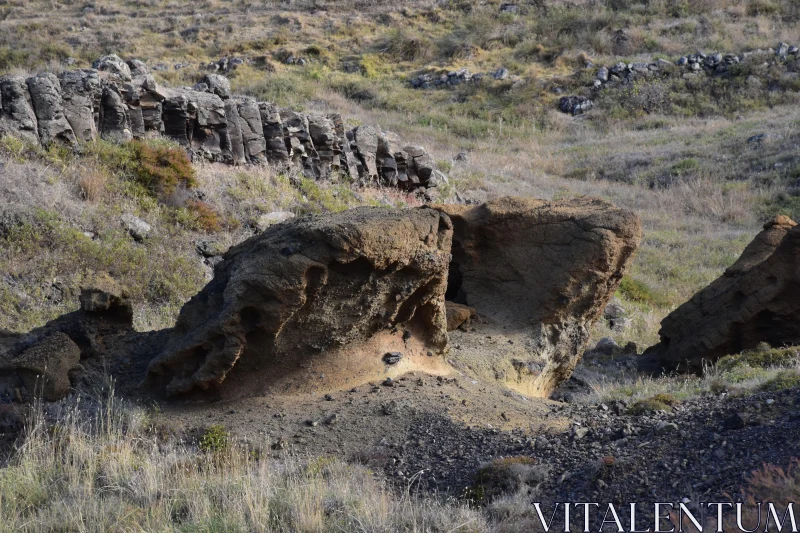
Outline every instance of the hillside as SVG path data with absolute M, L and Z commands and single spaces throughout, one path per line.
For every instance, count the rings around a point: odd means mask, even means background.
M 716 334 L 750 342 L 741 353 L 693 361 L 700 374 L 650 375 L 637 366 L 646 347 L 665 346 L 660 323 L 712 282 L 730 278 L 732 303 L 744 297 L 731 266 L 768 249 L 781 274 L 755 272 L 752 278 L 791 299 L 796 292 L 795 257 L 770 229 L 791 240 L 800 208 L 800 3 L 790 0 L 532 0 L 528 1 L 370 0 L 40 1 L 0 0 L 0 88 L 10 74 L 26 94 L 0 93 L 0 500 L 0 516 L 19 531 L 504 531 L 539 530 L 531 501 L 692 501 L 797 501 L 798 349 L 772 340 L 772 310 L 763 310 L 750 325 L 720 321 Z M 98 126 L 91 141 L 59 142 L 8 132 L 9 101 L 31 99 L 29 76 L 98 67 L 97 59 L 114 54 L 143 74 L 124 81 L 101 71 L 130 111 L 133 92 L 158 101 L 158 119 L 184 120 L 209 136 L 188 141 L 162 125 L 121 138 L 108 134 L 105 100 L 86 103 Z M 13 374 L 9 361 L 38 351 L 57 329 L 77 363 L 63 368 L 62 395 L 32 379 L 33 368 Z M 267 149 L 252 158 L 229 157 L 222 139 L 251 103 Z M 459 323 L 451 328 L 451 303 L 469 275 L 481 282 Z M 290 163 L 276 165 L 269 150 L 265 109 L 280 116 L 277 141 Z M 426 160 L 424 181 L 388 180 L 384 167 L 413 176 L 414 153 Z M 23 395 L 15 383 L 64 399 L 21 405 Z M 680 322 L 687 347 L 713 343 L 684 323 Z M 198 120 L 196 106 L 224 115 L 211 127 Z M 324 275 L 298 267 L 306 260 L 333 265 Z M 230 94 L 209 86 L 211 74 L 230 80 Z M 375 145 L 358 151 L 359 131 L 375 134 Z M 183 116 L 169 106 L 189 94 Z M 311 116 L 317 137 L 304 145 Z M 524 358 L 537 348 L 544 354 L 535 363 Z

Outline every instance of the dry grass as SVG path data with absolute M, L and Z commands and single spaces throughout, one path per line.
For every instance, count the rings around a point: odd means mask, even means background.
M 764 390 L 778 390 L 797 386 L 797 373 L 800 369 L 800 358 L 796 349 L 775 350 L 764 347 L 763 349 L 725 357 L 713 365 L 707 366 L 702 376 L 682 375 L 655 378 L 643 377 L 634 372 L 627 373 L 615 369 L 608 371 L 599 368 L 588 371 L 595 377 L 588 377 L 594 392 L 582 399 L 587 402 L 609 402 L 622 399 L 637 402 L 645 402 L 663 395 L 668 395 L 681 401 L 711 393 L 747 394 Z
M 0 530 L 11 532 L 71 531 L 90 532 L 121 531 L 293 532 L 355 531 L 454 532 L 486 531 L 489 527 L 479 513 L 459 503 L 419 498 L 407 492 L 394 492 L 372 473 L 334 458 L 304 458 L 270 455 L 268 442 L 248 443 L 220 438 L 219 428 L 212 435 L 219 446 L 203 446 L 159 440 L 145 410 L 119 402 L 112 395 L 101 401 L 86 399 L 68 405 L 34 406 L 14 455 L 0 467 Z

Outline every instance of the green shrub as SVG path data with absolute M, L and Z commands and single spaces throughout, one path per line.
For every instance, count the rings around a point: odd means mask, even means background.
M 169 196 L 179 187 L 191 188 L 196 186 L 196 180 L 195 171 L 185 150 L 181 148 L 164 144 L 158 144 L 136 141 L 131 144 L 137 163 L 134 170 L 135 179 L 158 195 Z
M 100 140 L 89 143 L 84 147 L 85 155 L 96 160 L 99 164 L 140 186 L 154 197 L 164 199 L 172 194 L 180 187 L 190 189 L 197 185 L 195 170 L 186 151 L 175 143 L 162 139 L 157 139 L 118 144 Z
M 200 441 L 199 446 L 201 450 L 215 453 L 224 451 L 228 448 L 230 436 L 223 426 L 219 425 L 213 425 L 207 428 Z
M 666 304 L 665 299 L 654 291 L 645 283 L 625 275 L 621 281 L 618 290 L 620 295 L 625 299 L 639 302 L 655 306 L 662 306 Z
M 794 370 L 784 370 L 773 378 L 763 384 L 760 388 L 764 391 L 777 391 L 791 388 L 800 387 L 800 371 Z

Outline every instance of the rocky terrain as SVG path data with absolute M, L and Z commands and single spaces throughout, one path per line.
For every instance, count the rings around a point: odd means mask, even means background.
M 16 531 L 539 531 L 534 502 L 549 510 L 556 502 L 642 503 L 641 521 L 651 520 L 649 502 L 667 501 L 698 509 L 704 501 L 797 503 L 800 364 L 797 329 L 797 218 L 800 214 L 798 5 L 787 0 L 630 3 L 613 0 L 328 2 L 41 2 L 0 2 L 0 492 L 0 527 Z

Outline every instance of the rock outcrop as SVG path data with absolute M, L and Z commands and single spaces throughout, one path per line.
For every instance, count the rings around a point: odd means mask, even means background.
M 60 84 L 57 77 L 50 73 L 43 73 L 26 80 L 38 126 L 39 141 L 46 146 L 54 142 L 60 142 L 72 145 L 76 143 L 75 135 L 65 115 L 64 111 Z
M 0 334 L 0 400 L 25 401 L 38 394 L 47 401 L 57 400 L 66 395 L 75 380 L 91 375 L 89 381 L 98 383 L 107 372 L 112 372 L 118 379 L 126 375 L 126 370 L 120 367 L 119 363 L 132 364 L 127 358 L 138 351 L 147 355 L 147 345 L 132 328 L 133 313 L 129 301 L 111 280 L 107 279 L 97 285 L 105 288 L 84 289 L 80 296 L 81 307 L 78 311 L 64 315 L 27 334 Z M 122 390 L 129 389 L 129 385 L 122 385 Z
M 471 343 L 467 337 L 459 338 L 460 349 L 451 356 L 479 374 L 502 381 L 526 394 L 546 397 L 563 381 L 569 378 L 585 347 L 592 324 L 599 318 L 626 270 L 641 239 L 640 221 L 635 214 L 615 208 L 602 200 L 583 199 L 555 202 L 516 198 L 502 198 L 479 206 L 461 205 L 435 206 L 451 218 L 454 228 L 452 258 L 446 299 L 473 307 L 485 322 L 481 327 L 493 340 L 504 339 L 501 349 L 490 349 L 482 343 Z
M 599 200 L 584 199 L 556 202 L 503 197 L 482 205 L 442 205 L 403 210 L 363 207 L 339 213 L 295 218 L 289 213 L 274 213 L 265 218 L 263 232 L 221 254 L 210 242 L 197 242 L 199 252 L 214 259 L 214 279 L 184 306 L 174 328 L 157 332 L 135 332 L 132 327 L 133 312 L 123 292 L 107 277 L 80 294 L 81 308 L 25 335 L 0 333 L 0 401 L 31 398 L 40 375 L 46 400 L 62 397 L 76 382 L 96 383 L 100 376 L 114 376 L 122 392 L 142 383 L 158 395 L 216 398 L 332 391 L 417 370 L 432 374 L 448 374 L 458 368 L 480 380 L 493 380 L 529 395 L 548 396 L 558 384 L 569 378 L 585 347 L 592 324 L 599 318 L 627 267 L 642 233 L 637 216 Z
M 45 145 L 59 143 L 72 147 L 99 137 L 114 142 L 126 142 L 151 136 L 163 135 L 181 144 L 194 159 L 231 164 L 269 164 L 283 171 L 293 170 L 315 180 L 334 179 L 341 174 L 356 183 L 397 187 L 407 190 L 436 186 L 446 181 L 446 177 L 435 170 L 432 159 L 422 147 L 413 147 L 414 155 L 408 153 L 397 136 L 370 126 L 362 126 L 346 132 L 341 115 L 300 113 L 249 97 L 233 95 L 228 79 L 217 73 L 208 73 L 193 87 L 159 87 L 143 62 L 135 60 L 126 62 L 113 54 L 96 60 L 92 69 L 65 70 L 57 76 L 47 73 L 28 78 L 10 75 L 0 76 L 0 135 L 12 135 Z
M 12 75 L 0 76 L 0 136 L 10 135 L 19 137 L 34 143 L 39 143 L 38 127 L 29 92 L 24 77 Z
M 250 395 L 264 392 L 331 389 L 387 375 L 387 368 L 381 357 L 388 352 L 402 352 L 402 360 L 390 368 L 395 375 L 416 368 L 445 369 L 443 358 L 431 356 L 442 352 L 447 342 L 444 301 L 452 234 L 449 218 L 430 208 L 399 211 L 376 208 L 359 208 L 342 213 L 300 218 L 277 225 L 231 249 L 215 269 L 214 279 L 183 308 L 169 343 L 149 367 L 148 382 L 157 389 L 176 395 L 211 389 L 225 395 Z
M 666 371 L 684 371 L 701 372 L 706 364 L 712 363 L 723 356 L 754 348 L 763 341 L 775 347 L 800 344 L 800 227 L 788 217 L 779 216 L 764 226 L 764 230 L 746 247 L 740 258 L 717 279 L 667 316 L 661 324 L 659 343 L 645 351 L 638 361 L 640 370 L 656 374 Z

